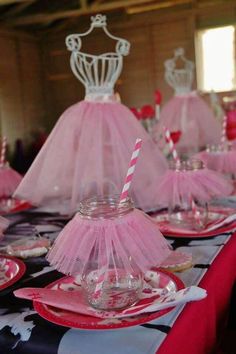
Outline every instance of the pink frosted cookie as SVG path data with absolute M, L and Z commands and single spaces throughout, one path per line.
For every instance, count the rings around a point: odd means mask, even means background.
M 192 267 L 192 255 L 188 253 L 178 251 L 174 251 L 161 263 L 160 268 L 173 272 L 180 272 Z
M 48 252 L 48 250 L 50 247 L 50 242 L 47 238 L 41 237 L 36 237 L 28 238 L 27 237 L 20 240 L 14 242 L 7 246 L 7 253 L 13 256 L 20 257 L 20 258 L 37 257 L 42 255 Z

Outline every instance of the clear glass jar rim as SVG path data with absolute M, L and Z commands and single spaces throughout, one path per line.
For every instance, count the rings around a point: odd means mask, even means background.
M 189 160 L 181 160 L 177 161 L 171 160 L 169 164 L 169 168 L 172 170 L 179 171 L 193 171 L 200 170 L 205 168 L 204 162 L 202 160 L 195 158 L 193 158 Z
M 226 142 L 217 144 L 207 144 L 206 148 L 206 152 L 211 153 L 220 153 L 227 152 L 231 150 L 232 150 L 232 143 L 227 141 Z
M 96 196 L 82 200 L 79 205 L 79 209 L 78 212 L 81 217 L 91 219 L 111 219 L 115 218 L 120 217 L 128 213 L 134 209 L 134 206 L 131 198 L 127 197 L 127 199 L 120 204 L 120 195 L 106 195 L 104 196 Z

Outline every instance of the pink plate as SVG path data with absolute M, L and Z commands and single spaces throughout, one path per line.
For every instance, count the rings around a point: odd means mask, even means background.
M 29 209 L 32 208 L 32 205 L 28 202 L 25 200 L 21 200 L 13 198 L 1 198 L 0 201 L 0 214 L 2 215 L 24 211 Z
M 47 320 L 58 325 L 74 328 L 98 330 L 110 329 L 114 329 L 133 326 L 149 322 L 170 312 L 174 307 L 151 313 L 147 313 L 124 318 L 98 318 L 84 315 L 57 308 L 35 301 L 33 301 L 34 307 L 38 314 Z M 183 282 L 173 274 L 163 270 L 155 269 L 160 274 L 160 284 L 157 286 L 164 289 L 177 291 L 184 288 Z M 68 276 L 60 279 L 48 285 L 47 288 L 61 289 L 67 291 L 77 290 L 80 284 L 75 282 L 74 278 Z
M 169 220 L 168 213 L 163 213 L 158 215 L 152 216 L 153 219 L 157 222 L 159 229 L 161 232 L 165 237 L 184 238 L 202 238 L 213 237 L 223 233 L 229 232 L 233 229 L 236 228 L 236 222 L 231 223 L 223 226 L 211 231 L 200 231 L 190 230 L 184 229 L 186 230 L 181 230 L 180 227 L 170 224 Z M 213 220 L 217 221 L 217 217 L 219 220 L 222 218 L 222 214 L 224 216 L 228 215 L 228 213 L 218 212 L 220 213 L 210 212 L 210 221 Z
M 2 290 L 10 286 L 20 279 L 23 275 L 25 272 L 26 268 L 24 262 L 16 258 L 10 256 L 0 255 L 0 290 Z

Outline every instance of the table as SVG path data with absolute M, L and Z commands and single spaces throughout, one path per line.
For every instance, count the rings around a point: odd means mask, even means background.
M 226 322 L 231 299 L 231 295 L 234 285 L 236 277 L 236 234 L 234 234 L 227 243 L 216 258 L 209 269 L 204 276 L 199 285 L 206 290 L 208 294 L 207 298 L 199 302 L 188 304 L 180 315 L 172 329 L 158 351 L 158 354 L 168 354 L 181 352 L 181 354 L 189 353 L 193 354 L 216 353 L 216 345 Z M 215 287 L 217 283 L 219 286 Z
M 209 292 L 206 299 L 176 308 L 168 314 L 147 324 L 124 329 L 104 331 L 92 331 L 71 329 L 53 324 L 40 317 L 33 309 L 30 301 L 16 299 L 12 293 L 13 289 L 28 286 L 42 287 L 62 276 L 50 267 L 43 257 L 39 257 L 25 260 L 27 271 L 23 278 L 10 288 L 0 292 L 0 354 L 12 353 L 23 354 L 95 354 L 168 354 L 177 353 L 206 354 L 211 352 L 215 345 L 222 326 L 224 325 L 234 282 L 236 277 L 235 259 L 236 255 L 236 235 L 230 233 L 207 239 L 190 240 L 182 239 L 169 239 L 174 249 L 192 251 L 195 265 L 193 268 L 178 274 L 186 285 L 199 284 Z M 39 232 L 53 240 L 68 219 L 55 215 L 40 213 L 34 212 L 11 215 L 11 225 L 6 235 L 5 242 L 21 237 L 24 233 L 29 235 L 35 232 Z

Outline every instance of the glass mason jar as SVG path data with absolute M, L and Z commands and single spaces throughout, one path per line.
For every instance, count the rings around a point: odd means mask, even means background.
M 173 196 L 172 200 L 169 203 L 168 209 L 169 219 L 170 223 L 181 228 L 192 230 L 199 230 L 204 229 L 208 221 L 208 204 L 205 202 L 197 198 L 192 198 L 191 191 L 188 193 L 186 188 L 185 192 L 178 196 L 178 204 Z M 175 162 L 171 161 L 170 165 L 170 169 L 174 171 L 175 174 L 182 173 L 194 173 L 204 168 L 203 161 L 195 159 L 196 160 L 179 161 Z M 182 183 L 180 179 L 177 183 Z M 183 192 L 184 188 L 181 188 Z M 178 190 L 180 188 L 177 186 Z
M 207 144 L 206 147 L 206 152 L 209 153 L 215 154 L 224 153 L 232 150 L 232 143 L 228 141 L 226 141 L 219 144 Z
M 235 165 L 232 161 L 232 155 L 236 154 L 235 153 L 235 146 L 232 142 L 226 141 L 219 144 L 215 144 L 207 145 L 206 148 L 207 155 L 206 156 L 206 163 L 207 167 L 211 169 L 224 174 L 226 178 L 230 179 L 234 183 L 236 175 L 236 172 Z
M 129 306 L 136 302 L 139 298 L 143 285 L 142 281 L 143 277 L 141 273 L 133 261 L 131 255 L 128 256 L 129 262 L 129 271 L 125 268 L 120 256 L 112 243 L 109 246 L 104 243 L 98 245 L 96 242 L 92 252 L 82 274 L 82 285 L 86 298 L 90 305 L 98 309 L 109 310 L 121 309 Z M 81 218 L 85 218 L 91 220 L 91 227 L 96 234 L 96 222 L 101 222 L 105 232 L 106 228 L 107 220 L 114 221 L 118 218 L 122 218 L 129 213 L 133 211 L 134 208 L 131 200 L 129 199 L 120 204 L 119 197 L 107 196 L 109 197 L 97 197 L 86 200 L 80 203 L 79 213 Z M 98 261 L 98 252 L 103 252 L 106 259 L 107 247 L 112 247 L 108 261 L 106 261 L 103 267 L 99 266 Z M 95 237 L 99 238 L 99 235 L 95 234 Z

